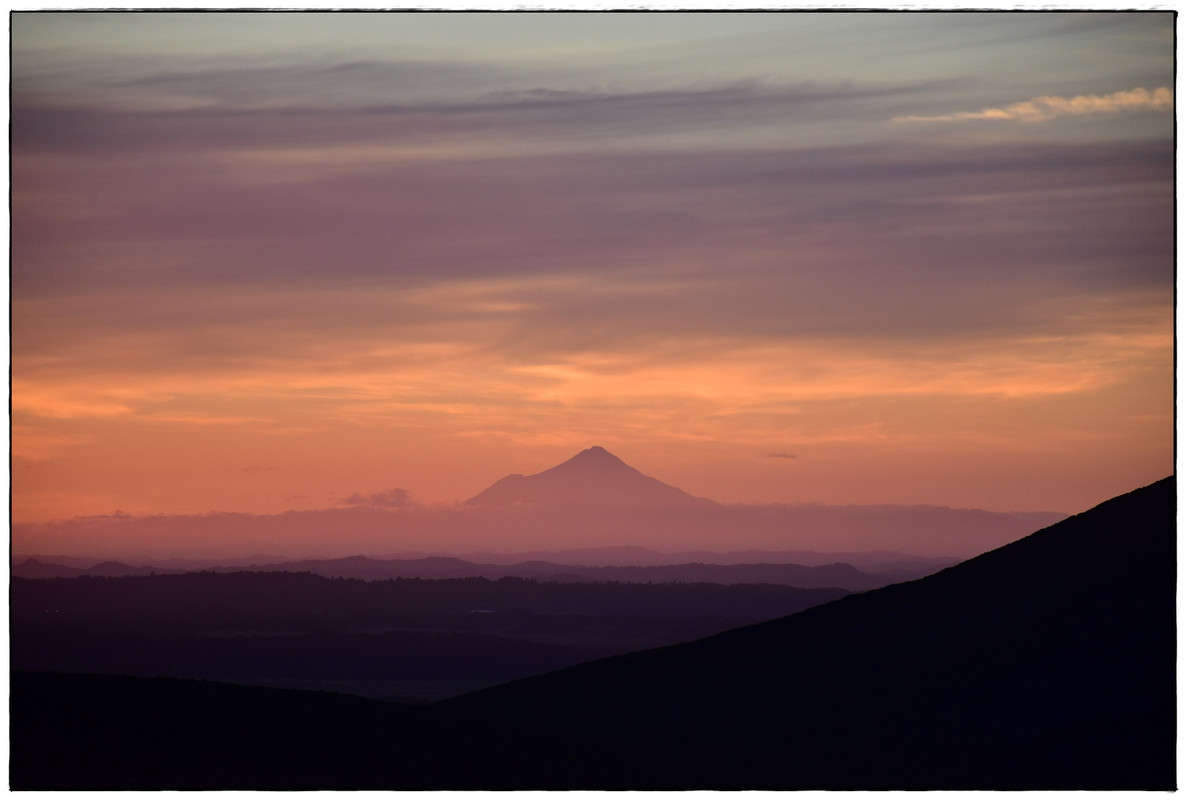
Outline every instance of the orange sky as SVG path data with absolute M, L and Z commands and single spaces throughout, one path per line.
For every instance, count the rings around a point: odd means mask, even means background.
M 194 28 L 169 15 L 17 15 L 14 20 L 12 191 L 12 504 L 16 523 L 105 514 L 263 513 L 342 506 L 350 496 L 403 488 L 420 505 L 463 501 L 508 472 L 535 473 L 599 444 L 647 474 L 718 502 L 922 503 L 999 510 L 1079 510 L 1173 472 L 1173 121 L 1165 102 L 1174 77 L 1170 15 L 992 14 L 978 27 L 961 15 L 723 15 L 659 15 L 652 28 L 618 15 L 598 15 L 595 35 L 572 18 L 497 16 L 493 43 L 468 17 L 287 18 L 282 26 L 210 13 Z M 807 46 L 823 35 L 866 43 L 846 56 Z

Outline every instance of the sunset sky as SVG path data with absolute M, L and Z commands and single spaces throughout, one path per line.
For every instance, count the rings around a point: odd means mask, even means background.
M 12 18 L 12 505 L 16 523 L 113 514 L 273 513 L 356 505 L 446 504 L 467 499 L 507 473 L 536 473 L 596 444 L 657 479 L 723 503 L 924 503 L 969 508 L 1075 512 L 1173 472 L 1174 22 L 1171 13 L 485 13 L 291 14 L 15 13 Z

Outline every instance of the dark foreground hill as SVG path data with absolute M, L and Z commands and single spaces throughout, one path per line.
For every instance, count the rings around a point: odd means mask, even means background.
M 411 790 L 508 788 L 600 784 L 600 763 L 613 763 L 626 754 L 623 748 L 562 735 L 519 721 L 488 720 L 425 706 L 409 706 L 332 693 L 262 688 L 194 680 L 16 671 L 11 676 L 10 788 L 17 790 L 243 790 L 392 789 Z
M 11 784 L 19 788 L 518 788 L 709 788 L 1154 789 L 1175 789 L 1175 570 L 1174 483 L 1168 478 L 936 575 L 839 600 L 781 619 L 724 633 L 701 641 L 611 658 L 479 692 L 432 706 L 414 708 L 318 693 L 287 692 L 184 681 L 15 673 L 12 681 Z
M 844 596 L 842 589 L 757 585 L 539 582 L 520 578 L 408 579 L 369 581 L 284 572 L 204 572 L 172 575 L 33 579 L 13 577 L 10 586 L 10 656 L 13 669 L 196 678 L 283 687 L 328 689 L 390 700 L 427 702 L 598 658 L 696 639 L 744 625 L 780 617 Z
M 908 788 L 1171 789 L 1175 780 L 1175 488 L 1171 478 L 1117 498 L 1007 546 L 923 579 L 845 598 L 783 619 L 732 631 L 697 642 L 600 661 L 445 702 L 448 706 L 491 714 L 524 716 L 686 761 L 686 773 L 662 776 L 655 784 L 673 788 Z

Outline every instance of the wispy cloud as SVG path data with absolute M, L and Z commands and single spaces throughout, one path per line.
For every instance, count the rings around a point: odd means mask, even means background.
M 684 489 L 723 499 L 827 495 L 893 481 L 932 487 L 954 474 L 956 441 L 994 494 L 1039 491 L 1033 475 L 1063 474 L 1079 488 L 1084 463 L 1142 465 L 1171 451 L 1173 246 L 1172 21 L 1167 16 L 784 16 L 754 41 L 750 15 L 735 42 L 701 16 L 665 17 L 659 42 L 636 19 L 551 17 L 571 38 L 531 35 L 507 15 L 504 42 L 484 28 L 458 40 L 458 19 L 411 15 L 352 20 L 333 48 L 310 26 L 297 43 L 270 26 L 268 43 L 242 37 L 242 17 L 48 16 L 15 20 L 12 119 L 12 366 L 16 516 L 23 520 L 67 513 L 206 511 L 211 505 L 270 513 L 332 499 L 340 516 L 374 517 L 378 530 L 428 504 L 468 497 L 508 470 L 506 452 L 567 454 L 596 443 L 668 450 L 667 464 L 691 463 L 689 447 L 715 465 Z M 1069 142 L 1056 124 L 991 125 L 992 120 L 1034 121 L 1092 119 Z M 1050 436 L 1075 445 L 1051 444 L 1026 472 L 1006 465 Z M 813 467 L 787 487 L 790 455 Z M 402 490 L 377 491 L 376 474 L 409 487 L 416 503 Z M 968 121 L 968 125 L 889 125 L 889 120 Z M 983 452 L 996 448 L 1000 472 L 987 475 Z
M 1139 110 L 1169 111 L 1173 105 L 1173 94 L 1168 88 L 1160 87 L 1150 91 L 1144 88 L 1116 92 L 1106 95 L 1080 95 L 1073 97 L 1041 96 L 1000 108 L 988 108 L 975 112 L 961 112 L 949 115 L 931 116 L 904 116 L 895 118 L 894 122 L 955 122 L 975 120 L 1042 122 L 1061 116 L 1115 113 L 1122 111 Z
M 400 488 L 393 488 L 389 490 L 365 495 L 356 493 L 345 499 L 345 504 L 354 505 L 375 506 L 389 508 L 401 508 L 413 505 L 407 490 Z
M 320 159 L 332 148 L 359 147 L 386 160 L 403 152 L 411 155 L 479 153 L 540 152 L 540 147 L 567 152 L 620 148 L 670 133 L 740 137 L 746 143 L 757 129 L 781 129 L 801 121 L 849 123 L 855 118 L 882 119 L 904 103 L 953 88 L 953 81 L 768 83 L 745 81 L 713 86 L 679 86 L 647 91 L 614 91 L 540 87 L 497 90 L 466 98 L 444 93 L 429 101 L 413 97 L 388 98 L 371 91 L 360 97 L 350 69 L 324 72 L 327 91 L 315 91 L 296 79 L 280 85 L 255 71 L 198 73 L 125 83 L 118 93 L 103 85 L 88 94 L 61 96 L 18 78 L 14 91 L 13 146 L 23 154 L 38 152 L 135 153 L 187 150 L 197 153 L 273 153 L 277 148 L 312 152 Z M 386 84 L 401 85 L 399 70 L 392 70 Z M 147 89 L 163 91 L 163 99 Z

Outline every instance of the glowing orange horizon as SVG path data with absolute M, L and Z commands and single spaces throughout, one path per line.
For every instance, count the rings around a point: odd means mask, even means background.
M 464 501 L 507 473 L 535 473 L 600 444 L 649 475 L 719 503 L 919 503 L 994 510 L 1077 511 L 1174 471 L 1174 152 L 1172 15 L 1130 14 L 1105 23 L 1060 15 L 994 14 L 986 27 L 943 15 L 669 16 L 661 34 L 624 15 L 601 15 L 595 32 L 574 17 L 341 15 L 333 26 L 296 13 L 265 33 L 240 17 L 45 13 L 13 17 L 12 200 L 12 518 L 15 524 L 109 514 L 269 513 L 342 507 L 348 498 L 398 490 L 425 507 Z M 827 36 L 868 46 L 825 53 Z

